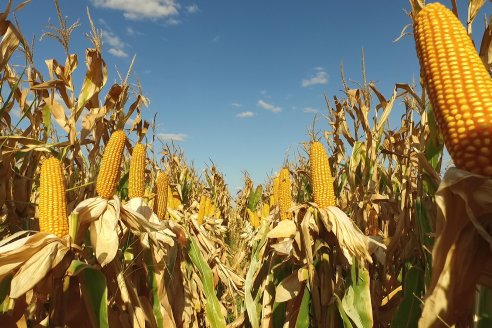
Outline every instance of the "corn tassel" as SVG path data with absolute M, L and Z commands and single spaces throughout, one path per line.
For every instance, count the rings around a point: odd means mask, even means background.
M 68 221 L 66 205 L 65 184 L 63 174 L 63 169 L 59 160 L 55 158 L 47 158 L 42 164 L 40 172 L 39 210 L 39 221 L 40 231 L 54 234 L 60 237 L 64 236 L 68 234 Z
M 121 129 L 112 134 L 104 152 L 101 166 L 99 172 L 96 185 L 96 190 L 99 196 L 106 199 L 112 199 L 115 193 L 117 185 L 119 181 L 121 170 L 121 162 L 126 139 L 126 135 Z
M 451 11 L 441 4 L 433 3 L 424 7 L 416 16 L 414 22 L 414 35 L 416 43 L 416 48 L 421 67 L 421 72 L 426 85 L 439 128 L 443 135 L 446 146 L 457 168 L 492 177 L 492 81 L 471 40 L 461 23 Z

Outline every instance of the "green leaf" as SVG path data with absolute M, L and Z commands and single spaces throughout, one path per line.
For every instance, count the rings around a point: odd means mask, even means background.
M 296 322 L 295 328 L 300 328 L 309 327 L 310 319 L 310 292 L 307 285 L 306 285 L 301 303 L 299 310 L 298 316 Z
M 221 307 L 214 288 L 213 277 L 212 271 L 203 257 L 193 237 L 190 236 L 188 246 L 188 254 L 192 262 L 198 270 L 204 287 L 204 292 L 207 301 L 205 305 L 205 310 L 208 321 L 211 327 L 224 328 L 226 327 L 226 322 L 221 310 Z
M 154 265 L 151 252 L 148 249 L 145 253 L 145 262 L 148 272 L 147 277 L 147 281 L 151 294 L 151 298 L 153 311 L 157 324 L 158 328 L 163 328 L 164 322 L 163 316 L 161 312 L 159 293 L 159 285 L 155 273 L 154 269 Z
M 261 229 L 262 237 L 260 240 L 254 242 L 252 249 L 252 254 L 248 270 L 245 279 L 244 289 L 245 291 L 245 297 L 244 301 L 248 318 L 250 323 L 253 328 L 258 328 L 260 325 L 260 315 L 261 311 L 260 298 L 263 290 L 259 290 L 254 298 L 252 294 L 255 275 L 260 265 L 260 261 L 259 256 L 261 249 L 265 246 L 266 242 L 266 237 L 269 230 L 267 225 L 262 225 Z
M 351 328 L 353 327 L 351 322 L 345 311 L 341 301 L 336 294 L 334 294 L 337 302 L 337 307 L 339 311 L 343 324 L 345 328 Z
M 364 266 L 360 266 L 356 261 L 354 261 L 351 268 L 351 285 L 348 287 L 342 300 L 343 307 L 346 313 L 358 328 L 373 327 L 372 308 L 370 290 L 370 278 L 368 270 Z
M 410 264 L 408 269 L 404 277 L 404 281 L 403 285 L 404 291 L 404 297 L 391 323 L 391 327 L 405 328 L 406 327 L 418 327 L 418 321 L 421 315 L 421 301 L 419 298 L 423 297 L 424 289 L 424 271 L 419 267 Z
M 50 135 L 51 129 L 51 111 L 49 106 L 47 105 L 46 104 L 43 108 L 43 122 L 45 126 L 47 129 L 47 135 Z
M 492 305 L 491 290 L 485 287 L 480 287 L 479 301 L 478 306 L 478 311 L 477 315 L 478 317 L 478 321 L 476 327 L 479 328 L 485 328 L 492 327 Z
M 11 283 L 13 276 L 11 275 L 7 275 L 0 283 L 0 313 L 4 313 L 8 311 L 10 300 L 9 295 Z
M 73 260 L 68 270 L 67 271 L 69 275 L 78 276 L 80 283 L 83 298 L 89 314 L 89 318 L 93 327 L 109 328 L 108 315 L 107 292 L 106 278 L 102 272 L 91 266 L 83 262 L 77 260 Z

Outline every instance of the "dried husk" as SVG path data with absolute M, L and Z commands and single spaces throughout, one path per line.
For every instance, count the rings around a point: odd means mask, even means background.
M 492 179 L 454 168 L 450 168 L 446 173 L 436 194 L 436 202 L 438 206 L 436 221 L 436 241 L 433 249 L 432 278 L 425 300 L 423 312 L 419 323 L 420 327 L 442 327 L 463 322 L 471 310 L 475 288 L 480 279 L 488 276 L 487 267 L 492 268 L 492 196 Z M 488 287 L 492 287 L 489 279 L 481 279 Z

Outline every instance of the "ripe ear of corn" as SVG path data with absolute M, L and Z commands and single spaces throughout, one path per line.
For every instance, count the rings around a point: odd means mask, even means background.
M 414 22 L 414 34 L 417 53 L 421 66 L 421 70 L 429 95 L 438 125 L 443 135 L 446 146 L 457 168 L 492 177 L 492 81 L 471 40 L 461 23 L 451 11 L 439 3 L 433 3 L 424 7 L 416 16 Z
M 249 218 L 250 224 L 255 228 L 259 227 L 259 223 L 260 223 L 257 213 L 252 211 L 248 208 L 246 210 Z
M 273 183 L 273 194 L 274 206 L 278 205 L 279 197 L 279 182 L 280 178 L 278 175 L 274 178 Z
M 126 139 L 126 135 L 121 129 L 112 134 L 104 152 L 103 157 L 96 184 L 96 190 L 99 196 L 106 199 L 110 199 L 114 196 L 119 179 L 120 178 L 122 157 Z
M 290 218 L 290 212 L 288 211 L 291 206 L 292 202 L 291 193 L 291 182 L 289 170 L 287 168 L 283 168 L 280 173 L 279 178 L 279 184 L 278 199 L 279 209 L 281 220 L 288 219 Z
M 128 184 L 129 199 L 138 197 L 143 199 L 145 192 L 145 173 L 146 155 L 146 151 L 145 146 L 139 143 L 134 146 L 130 163 L 129 179 Z
M 329 206 L 335 206 L 335 197 L 333 185 L 333 177 L 332 177 L 327 154 L 323 146 L 320 142 L 312 142 L 310 149 L 310 163 L 312 186 L 314 196 L 314 200 L 317 205 L 322 208 L 325 208 Z
M 198 224 L 202 224 L 205 213 L 206 200 L 206 196 L 202 195 L 200 198 L 200 200 L 198 216 L 197 220 Z
M 39 208 L 39 221 L 40 231 L 52 233 L 60 237 L 64 236 L 68 234 L 68 221 L 66 205 L 65 185 L 62 166 L 59 160 L 55 158 L 47 158 L 42 164 L 40 172 Z
M 268 203 L 264 203 L 261 211 L 262 214 L 261 215 L 262 219 L 268 216 L 270 212 L 270 207 Z
M 165 172 L 159 171 L 156 178 L 156 197 L 154 203 L 154 211 L 159 219 L 164 220 L 166 215 L 167 208 L 168 188 L 168 177 Z

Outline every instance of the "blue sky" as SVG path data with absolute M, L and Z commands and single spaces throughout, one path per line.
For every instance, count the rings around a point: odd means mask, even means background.
M 311 0 L 307 1 L 253 0 L 246 1 L 114 0 L 60 1 L 61 10 L 71 23 L 80 18 L 81 26 L 74 32 L 70 50 L 79 56 L 79 74 L 83 73 L 84 48 L 92 46 L 83 34 L 90 32 L 86 11 L 87 6 L 95 23 L 103 32 L 103 51 L 110 75 L 104 94 L 116 78 L 116 69 L 125 74 L 132 58 L 136 54 L 135 72 L 141 81 L 144 93 L 150 100 L 150 107 L 144 110 L 144 118 L 151 119 L 157 112 L 158 132 L 162 139 L 172 139 L 185 150 L 185 157 L 201 170 L 212 160 L 224 174 L 232 192 L 242 184 L 242 171 L 247 170 L 256 184 L 264 182 L 269 174 L 279 170 L 286 156 L 294 157 L 300 142 L 309 140 L 307 130 L 311 125 L 315 113 L 325 113 L 324 97 L 340 96 L 342 87 L 339 67 L 342 62 L 348 80 L 361 81 L 361 50 L 364 49 L 368 78 L 389 98 L 395 83 L 410 83 L 418 78 L 419 69 L 412 36 L 406 37 L 397 43 L 393 42 L 410 19 L 404 12 L 411 9 L 407 0 L 347 1 Z M 35 55 L 37 66 L 44 69 L 44 59 L 55 58 L 64 63 L 62 47 L 51 40 L 38 41 L 49 19 L 58 25 L 53 1 L 34 1 L 16 13 L 23 33 L 29 39 L 35 36 Z M 320 118 L 316 129 L 323 131 L 328 128 L 326 120 Z M 75 88 L 80 88 L 83 78 L 81 74 Z

